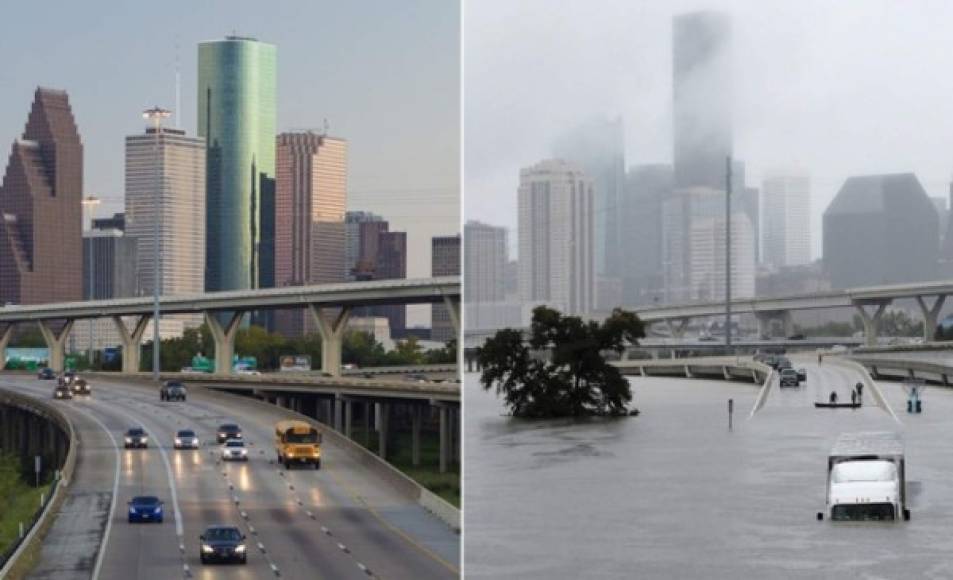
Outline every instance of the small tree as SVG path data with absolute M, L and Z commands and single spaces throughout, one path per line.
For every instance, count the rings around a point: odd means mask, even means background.
M 636 344 L 644 335 L 643 324 L 636 314 L 617 308 L 602 324 L 572 316 L 565 316 L 551 308 L 540 306 L 534 309 L 529 342 L 525 341 L 519 331 L 508 329 L 500 330 L 478 350 L 478 360 L 483 370 L 480 383 L 488 390 L 495 385 L 497 394 L 502 394 L 511 413 L 520 417 L 551 417 L 597 415 L 622 415 L 627 413 L 626 406 L 632 399 L 628 382 L 615 366 L 608 363 L 602 353 L 606 351 L 622 352 L 627 344 Z M 544 350 L 550 353 L 547 361 L 533 352 Z

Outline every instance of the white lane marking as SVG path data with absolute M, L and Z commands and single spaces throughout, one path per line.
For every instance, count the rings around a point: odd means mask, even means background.
M 74 407 L 75 410 L 89 418 L 99 425 L 102 430 L 107 434 L 113 445 L 115 453 L 116 465 L 110 510 L 102 542 L 99 549 L 93 571 L 92 579 L 97 580 L 99 577 L 103 560 L 111 530 L 114 513 L 117 499 L 119 482 L 121 469 L 121 456 L 117 441 L 106 425 L 99 419 L 89 412 Z
M 271 563 L 270 566 L 273 572 L 276 576 L 280 576 L 280 572 L 278 567 L 273 563 Z
M 265 553 L 266 551 L 266 550 L 262 542 L 257 542 L 257 546 L 261 552 Z
M 154 435 L 157 447 L 163 460 L 167 474 L 170 488 L 170 492 L 173 504 L 175 524 L 176 524 L 176 533 L 181 539 L 184 533 L 181 513 L 178 502 L 176 486 L 174 477 L 168 455 L 164 447 L 159 442 L 159 438 Z

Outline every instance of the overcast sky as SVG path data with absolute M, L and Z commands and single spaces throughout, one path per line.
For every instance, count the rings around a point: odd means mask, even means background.
M 485 0 L 466 2 L 464 14 L 465 217 L 515 227 L 518 169 L 548 156 L 552 139 L 564 130 L 593 117 L 624 117 L 627 165 L 672 161 L 671 16 L 700 9 L 727 10 L 733 17 L 734 155 L 747 163 L 748 184 L 760 188 L 762 175 L 773 169 L 801 168 L 811 175 L 814 255 L 820 257 L 820 216 L 848 175 L 913 171 L 930 196 L 948 196 L 953 165 L 953 3 L 942 1 L 705 1 L 592 0 L 583 2 Z
M 123 210 L 124 136 L 143 131 L 142 110 L 156 104 L 173 110 L 177 43 L 181 72 L 181 126 L 195 135 L 197 43 L 236 32 L 278 45 L 278 131 L 321 127 L 327 117 L 331 134 L 349 140 L 349 209 L 371 210 L 391 220 L 391 229 L 408 231 L 410 277 L 430 276 L 430 237 L 459 232 L 460 76 L 460 7 L 455 1 L 423 0 L 340 2 L 331 1 L 171 0 L 162 3 L 86 0 L 79 2 L 18 2 L 0 8 L 0 140 L 4 168 L 12 141 L 22 134 L 35 87 L 41 85 L 68 90 L 85 149 L 85 190 L 106 200 L 97 215 Z

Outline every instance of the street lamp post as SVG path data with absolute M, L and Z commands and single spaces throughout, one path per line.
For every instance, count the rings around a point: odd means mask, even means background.
M 162 187 L 162 174 L 160 166 L 159 143 L 162 120 L 171 116 L 171 111 L 156 107 L 143 111 L 143 118 L 152 121 L 154 130 L 155 193 L 154 198 L 154 238 L 153 258 L 154 264 L 153 295 L 154 299 L 153 308 L 153 355 L 152 378 L 155 382 L 159 382 L 160 364 L 160 335 L 159 331 L 160 309 L 160 304 L 159 300 L 161 279 L 160 274 L 160 254 L 159 250 L 160 236 L 160 227 Z
M 94 237 L 92 233 L 95 216 L 95 208 L 100 204 L 101 200 L 93 195 L 90 195 L 81 201 L 84 209 L 88 209 L 90 218 L 89 255 L 87 266 L 89 272 L 88 276 L 89 292 L 89 300 L 95 299 L 95 293 L 94 288 L 95 284 L 94 269 Z M 93 363 L 94 343 L 93 319 L 91 317 L 88 322 L 89 338 L 88 361 L 91 367 Z

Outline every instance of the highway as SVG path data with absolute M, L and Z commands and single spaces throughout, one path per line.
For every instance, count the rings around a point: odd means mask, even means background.
M 109 380 L 92 382 L 92 396 L 57 402 L 74 422 L 81 441 L 77 472 L 62 510 L 47 538 L 33 578 L 184 578 L 283 578 L 332 579 L 363 578 L 406 579 L 459 577 L 460 539 L 449 527 L 381 480 L 328 439 L 324 440 L 322 468 L 287 471 L 273 464 L 273 422 L 286 416 L 280 408 L 197 389 L 190 390 L 188 402 L 160 402 L 155 387 Z M 199 536 L 206 526 L 216 524 L 236 525 L 247 535 L 248 565 L 202 565 L 199 560 Z M 247 463 L 220 463 L 214 437 L 218 424 L 236 421 L 243 429 L 251 457 Z M 164 524 L 129 524 L 126 520 L 127 502 L 135 495 L 157 495 L 165 501 Z M 48 400 L 54 383 L 22 375 L 0 376 L 0 386 Z M 150 437 L 148 450 L 123 450 L 123 432 L 133 426 L 144 426 Z M 199 451 L 173 450 L 173 432 L 186 428 L 195 429 L 203 444 Z
M 911 415 L 904 412 L 904 393 L 897 383 L 877 382 L 901 422 L 874 405 L 866 388 L 863 409 L 814 409 L 813 401 L 826 398 L 836 388 L 842 401 L 861 376 L 848 366 L 791 355 L 795 367 L 806 367 L 809 381 L 799 389 L 780 389 L 775 379 L 763 408 L 749 419 L 759 388 L 748 382 L 658 377 L 630 377 L 638 417 L 602 420 L 519 421 L 503 415 L 501 400 L 479 388 L 476 374 L 465 375 L 467 421 L 465 425 L 467 530 L 466 571 L 472 579 L 679 578 L 737 579 L 953 578 L 949 524 L 953 517 L 953 462 L 949 450 L 953 412 L 953 390 L 931 386 L 925 391 L 923 414 Z M 898 430 L 906 440 L 911 522 L 844 524 L 815 520 L 816 512 L 824 509 L 827 454 L 839 433 L 864 430 Z M 735 402 L 734 429 L 728 430 L 727 399 Z

